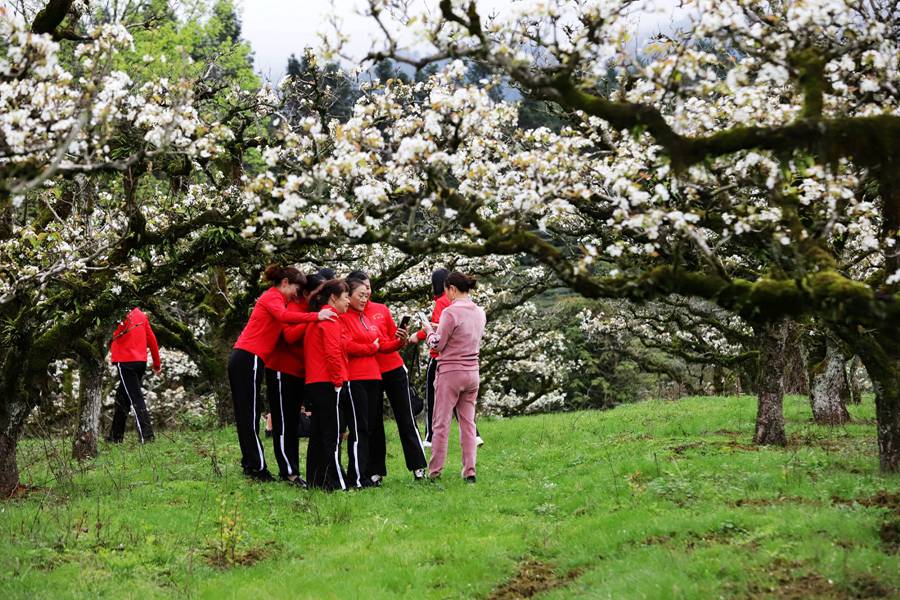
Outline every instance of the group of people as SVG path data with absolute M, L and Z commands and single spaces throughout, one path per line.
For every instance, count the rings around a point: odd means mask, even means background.
M 356 270 L 343 279 L 334 278 L 334 272 L 326 269 L 307 276 L 295 268 L 270 265 L 263 276 L 271 285 L 257 300 L 228 360 L 228 370 L 244 475 L 257 480 L 272 481 L 259 435 L 259 421 L 263 404 L 260 394 L 262 380 L 266 380 L 266 402 L 270 410 L 273 448 L 281 479 L 296 485 L 328 490 L 377 487 L 387 474 L 383 400 L 386 395 L 393 413 L 407 467 L 416 480 L 439 477 L 445 464 L 451 419 L 455 415 L 459 423 L 464 480 L 475 482 L 477 446 L 483 443 L 474 422 L 479 379 L 479 349 L 485 326 L 485 312 L 468 297 L 477 284 L 473 277 L 439 268 L 432 275 L 435 305 L 430 319 L 421 314 L 422 329 L 410 336 L 409 316 L 398 326 L 386 305 L 371 301 L 372 285 L 366 273 Z M 133 412 L 140 442 L 154 441 L 154 433 L 141 388 L 149 348 L 156 373 L 162 368 L 156 339 L 146 314 L 134 307 L 115 330 L 110 350 L 119 381 L 112 425 L 107 441 L 122 442 L 128 412 Z M 426 374 L 426 435 L 423 441 L 418 430 L 407 368 L 399 352 L 406 344 L 427 342 L 431 355 Z M 303 478 L 300 467 L 298 425 L 302 410 L 312 420 Z M 345 470 L 341 450 L 346 440 L 347 460 Z M 426 462 L 425 447 L 431 447 L 431 460 Z
M 422 330 L 411 336 L 408 322 L 399 327 L 387 307 L 371 300 L 371 281 L 365 273 L 356 270 L 343 279 L 336 279 L 330 272 L 305 275 L 295 268 L 272 265 L 264 273 L 271 286 L 259 297 L 229 359 L 228 368 L 244 474 L 261 482 L 274 480 L 267 467 L 258 427 L 262 403 L 259 397 L 262 380 L 266 379 L 267 402 L 271 414 L 273 448 L 281 480 L 301 486 L 329 490 L 378 487 L 387 473 L 382 396 L 386 396 L 393 412 L 407 468 L 416 480 L 440 477 L 446 460 L 450 421 L 455 413 L 459 422 L 465 481 L 475 482 L 478 435 L 475 425 L 475 406 L 479 382 L 478 355 L 485 324 L 485 312 L 468 297 L 477 284 L 474 278 L 458 272 L 434 271 L 435 307 L 431 319 L 423 318 Z M 426 440 L 422 440 L 415 420 L 408 371 L 398 351 L 409 343 L 427 342 L 432 352 L 427 381 Z M 304 478 L 301 474 L 297 430 L 301 409 L 312 414 Z M 426 462 L 425 447 L 431 446 L 431 462 Z M 346 469 L 342 450 L 346 440 Z

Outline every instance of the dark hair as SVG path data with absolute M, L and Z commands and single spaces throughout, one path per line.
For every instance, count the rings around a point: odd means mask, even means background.
M 365 279 L 347 277 L 346 281 L 349 288 L 349 292 L 352 294 L 356 288 L 361 287 L 365 287 Z
M 319 269 L 317 275 L 321 276 L 324 281 L 329 281 L 335 279 L 336 275 L 335 270 L 327 267 Z
M 303 287 L 306 283 L 306 277 L 298 269 L 289 266 L 285 267 L 275 264 L 271 264 L 266 269 L 264 273 L 264 279 L 275 285 L 287 278 L 291 284 L 295 284 Z
M 436 297 L 442 295 L 445 290 L 445 281 L 449 273 L 449 271 L 445 268 L 437 268 L 432 273 L 432 279 L 433 295 Z
M 445 284 L 446 288 L 452 285 L 457 288 L 460 292 L 467 292 L 476 288 L 477 282 L 475 278 L 457 271 L 455 271 L 446 276 Z
M 347 277 L 348 282 L 352 280 L 368 281 L 370 278 L 364 271 L 360 270 L 355 270 L 350 273 Z
M 309 306 L 312 312 L 318 312 L 328 301 L 332 295 L 340 296 L 343 292 L 349 292 L 349 286 L 345 280 L 331 279 L 321 284 L 311 295 L 309 301 Z
M 304 293 L 309 294 L 313 292 L 327 280 L 317 273 L 313 273 L 306 276 L 306 283 L 303 289 Z

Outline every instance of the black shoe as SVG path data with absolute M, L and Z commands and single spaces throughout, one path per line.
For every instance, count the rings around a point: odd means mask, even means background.
M 245 471 L 244 474 L 247 477 L 254 480 L 262 482 L 271 482 L 275 481 L 274 477 L 271 474 L 267 469 L 264 469 L 260 471 Z
M 155 442 L 155 435 L 151 435 L 146 437 L 140 442 L 143 443 L 148 443 Z
M 119 444 L 123 443 L 123 439 L 121 438 L 113 438 L 109 436 L 106 437 L 106 442 L 113 444 Z
M 281 476 L 281 480 L 288 483 L 288 484 L 293 485 L 299 487 L 303 489 L 308 489 L 308 483 L 302 477 L 298 476 L 293 479 Z
M 469 484 L 473 484 L 476 483 L 476 476 L 472 475 L 473 476 L 468 476 L 464 478 L 465 482 Z

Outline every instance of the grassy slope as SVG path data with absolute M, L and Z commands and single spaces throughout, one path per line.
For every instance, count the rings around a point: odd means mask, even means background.
M 47 459 L 46 445 L 31 441 L 20 454 L 25 478 L 46 486 L 27 497 L 0 505 L 0 598 L 193 597 L 207 598 L 294 597 L 485 597 L 516 573 L 525 559 L 551 565 L 557 575 L 570 574 L 567 586 L 546 592 L 546 597 L 653 598 L 733 596 L 813 584 L 820 594 L 887 593 L 900 589 L 900 555 L 886 553 L 878 534 L 888 510 L 832 500 L 872 497 L 878 490 L 900 491 L 900 478 L 878 474 L 871 401 L 851 409 L 859 423 L 835 430 L 810 426 L 804 398 L 791 398 L 785 403 L 791 447 L 759 450 L 749 444 L 755 401 L 745 398 L 692 398 L 626 406 L 607 412 L 586 412 L 481 422 L 487 444 L 479 454 L 479 484 L 469 487 L 457 479 L 458 445 L 454 439 L 443 484 L 414 484 L 403 470 L 398 445 L 388 423 L 391 476 L 382 489 L 346 494 L 304 493 L 280 484 L 249 484 L 239 475 L 237 445 L 231 430 L 175 433 L 150 446 L 103 447 L 103 456 L 83 471 L 73 472 L 60 457 Z M 210 566 L 210 548 L 234 538 L 221 534 L 221 518 L 238 516 L 236 557 L 253 565 Z M 69 443 L 60 442 L 59 455 L 65 455 Z M 750 500 L 780 498 L 772 503 Z

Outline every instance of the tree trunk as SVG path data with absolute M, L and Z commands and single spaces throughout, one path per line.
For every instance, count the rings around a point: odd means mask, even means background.
M 98 443 L 100 436 L 100 411 L 102 402 L 103 376 L 103 363 L 94 357 L 81 357 L 79 361 L 80 386 L 79 393 L 79 411 L 78 422 L 73 443 L 73 457 L 78 460 L 84 460 L 98 456 Z
M 854 355 L 847 364 L 847 373 L 850 395 L 850 402 L 857 405 L 861 404 L 861 390 L 858 375 L 858 371 L 861 363 L 858 356 Z
M 880 467 L 882 471 L 890 473 L 900 472 L 900 339 L 890 331 L 862 334 L 855 328 L 847 328 L 839 332 L 842 340 L 850 346 L 863 364 L 871 381 L 875 397 L 878 447 Z
M 800 326 L 794 320 L 787 320 L 788 326 L 787 338 L 785 348 L 785 368 L 783 377 L 784 385 L 784 393 L 801 395 L 807 394 L 809 389 L 807 375 L 808 362 L 804 356 L 802 340 L 804 336 L 804 328 Z
M 761 324 L 755 327 L 759 349 L 759 367 L 757 371 L 757 385 L 758 407 L 754 440 L 756 444 L 769 445 L 786 445 L 783 410 L 784 383 L 783 379 L 785 366 L 787 341 L 790 335 L 790 326 L 787 319 L 774 322 Z
M 849 388 L 844 367 L 844 357 L 837 344 L 827 333 L 824 337 L 824 356 L 814 364 L 810 362 L 809 396 L 813 415 L 814 423 L 828 425 L 839 425 L 848 422 L 850 418 L 846 405 L 849 398 Z
M 725 369 L 720 365 L 714 365 L 713 370 L 713 390 L 715 395 L 720 396 L 725 394 Z
M 25 393 L 24 368 L 14 375 L 10 373 L 10 369 L 4 369 L 3 380 L 0 384 L 1 392 L 6 394 L 4 402 L 0 402 L 0 498 L 6 498 L 15 493 L 19 484 L 19 471 L 17 465 L 17 444 L 22 432 L 26 420 L 35 404 L 34 395 Z M 9 364 L 13 364 L 13 359 L 8 357 Z

